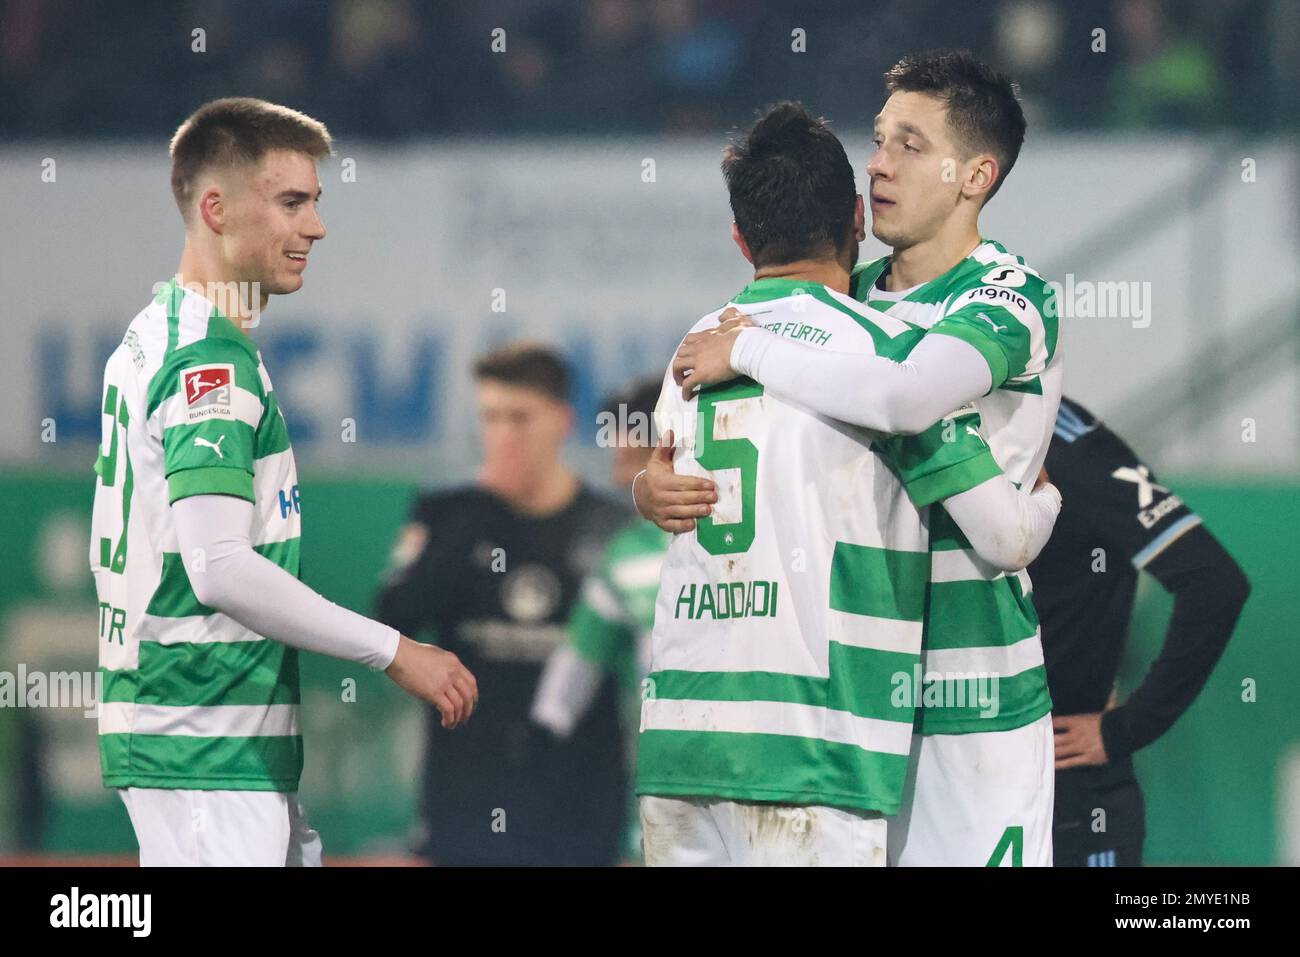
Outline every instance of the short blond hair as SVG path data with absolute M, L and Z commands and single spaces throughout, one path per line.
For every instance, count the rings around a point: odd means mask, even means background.
M 256 98 L 230 97 L 209 102 L 200 107 L 183 122 L 171 140 L 169 151 L 172 159 L 171 184 L 174 197 L 183 217 L 188 220 L 197 182 L 201 174 L 210 170 L 257 164 L 268 151 L 285 150 L 303 153 L 319 161 L 332 153 L 332 138 L 324 124 L 296 110 Z

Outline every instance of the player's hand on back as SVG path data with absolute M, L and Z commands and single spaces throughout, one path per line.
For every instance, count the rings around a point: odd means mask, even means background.
M 719 326 L 711 332 L 716 335 L 738 334 L 742 329 L 749 327 L 757 327 L 757 323 L 749 316 L 733 306 L 730 306 L 719 315 Z
M 444 728 L 454 728 L 468 720 L 476 705 L 478 694 L 476 679 L 455 654 L 432 645 L 422 644 L 402 635 L 396 656 L 386 672 L 402 689 L 438 708 Z
M 731 366 L 731 353 L 737 336 L 744 328 L 757 326 L 750 318 L 733 307 L 729 307 L 719 317 L 721 324 L 715 329 L 689 334 L 679 347 L 672 364 L 674 379 L 682 388 L 683 397 L 688 400 L 696 388 L 730 380 L 738 375 Z
M 711 504 L 717 501 L 716 484 L 709 479 L 679 475 L 673 471 L 673 432 L 669 430 L 662 435 L 645 471 L 637 476 L 633 489 L 634 501 L 641 515 L 665 531 L 676 534 L 691 531 L 695 526 L 696 518 L 707 516 L 711 511 Z

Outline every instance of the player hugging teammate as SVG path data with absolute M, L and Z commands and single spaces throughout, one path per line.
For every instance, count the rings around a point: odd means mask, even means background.
M 888 97 L 876 120 L 869 174 L 872 231 L 893 253 L 855 267 L 852 176 L 826 171 L 826 128 L 785 104 L 770 111 L 724 161 L 739 247 L 756 268 L 756 282 L 688 334 L 669 368 L 660 413 L 681 443 L 672 457 L 657 455 L 634 489 L 641 512 L 676 536 L 665 569 L 654 633 L 651 695 L 644 705 L 639 783 L 650 863 L 888 863 L 899 865 L 1050 865 L 1053 786 L 1051 708 L 1030 581 L 1024 570 L 1050 533 L 1061 500 L 1050 484 L 1024 494 L 1038 480 L 1060 399 L 1061 365 L 1049 286 L 1023 260 L 980 234 L 977 217 L 1015 163 L 1026 125 L 1012 82 L 963 52 L 940 51 L 903 59 L 886 73 Z M 775 619 L 684 620 L 674 599 L 696 582 L 779 580 L 784 608 Z M 818 326 L 830 336 L 791 336 L 798 324 Z M 881 813 L 896 816 L 873 827 L 860 820 Z M 857 236 L 862 239 L 862 197 L 857 197 Z

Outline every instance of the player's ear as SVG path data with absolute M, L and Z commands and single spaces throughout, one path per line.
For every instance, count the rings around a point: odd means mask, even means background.
M 997 159 L 991 154 L 985 153 L 976 156 L 970 162 L 962 188 L 962 193 L 966 198 L 975 200 L 982 204 L 986 200 L 986 195 L 996 182 L 1000 171 Z
M 746 260 L 752 265 L 753 263 L 753 257 L 747 244 L 740 232 L 738 227 L 733 221 L 732 228 L 732 238 Z
M 857 194 L 855 204 L 854 222 L 855 238 L 860 243 L 865 241 L 866 237 L 864 202 L 863 194 Z
M 205 225 L 215 233 L 222 234 L 228 214 L 222 193 L 218 187 L 214 185 L 206 188 L 201 195 L 198 201 L 199 213 Z

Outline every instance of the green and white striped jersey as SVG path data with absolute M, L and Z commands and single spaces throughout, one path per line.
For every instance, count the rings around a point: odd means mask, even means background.
M 569 623 L 570 639 L 576 651 L 587 661 L 619 676 L 627 689 L 635 689 L 649 670 L 650 640 L 662 564 L 671 537 L 653 524 L 638 518 L 609 540 L 599 570 L 587 577 Z
M 93 511 L 90 559 L 99 601 L 99 661 L 105 682 L 98 731 L 104 785 L 114 787 L 296 791 L 303 763 L 296 650 L 267 639 L 197 601 L 181 558 L 169 504 L 183 497 L 212 493 L 238 496 L 255 503 L 254 549 L 297 577 L 299 570 L 300 505 L 295 463 L 281 411 L 257 349 L 211 302 L 171 281 L 133 321 L 105 367 L 102 434 Z
M 993 455 L 1010 479 L 1032 486 L 1046 456 L 1061 396 L 1062 366 L 1057 348 L 1058 320 L 1052 289 L 1035 271 L 996 242 L 982 241 L 970 256 L 938 278 L 908 290 L 889 292 L 878 283 L 889 268 L 889 257 L 858 265 L 853 274 L 853 297 L 899 320 L 967 341 L 985 357 L 992 374 L 992 391 L 974 402 Z M 932 573 L 923 655 L 926 680 L 918 710 L 917 728 L 926 735 L 1008 730 L 1027 725 L 1051 710 L 1038 623 L 1030 596 L 1032 588 L 1027 571 L 1008 575 L 982 561 L 940 506 L 931 525 Z
M 840 806 L 893 814 L 899 805 L 915 717 L 910 694 L 898 696 L 899 682 L 911 681 L 920 654 L 929 560 L 926 505 L 977 485 L 999 472 L 979 434 L 941 422 L 922 436 L 888 439 L 820 416 L 764 393 L 762 386 L 745 378 L 705 389 L 686 403 L 668 371 L 655 416 L 661 433 L 670 427 L 680 438 L 673 468 L 681 474 L 711 475 L 720 488 L 713 515 L 672 540 L 664 563 L 653 631 L 651 672 L 643 699 L 638 757 L 638 793 Z M 924 332 L 866 309 L 819 284 L 764 278 L 752 283 L 732 302 L 772 332 L 830 350 L 903 357 Z M 721 309 L 696 323 L 695 331 L 715 326 Z

